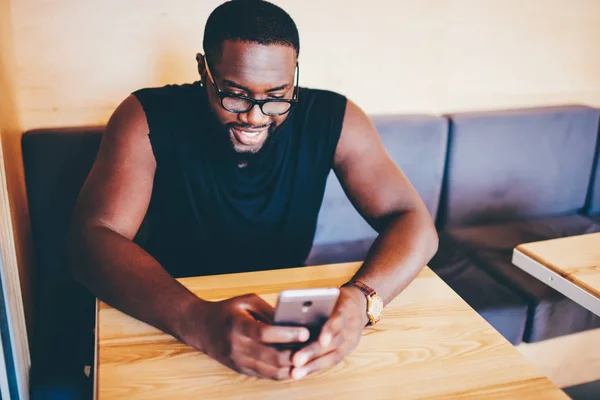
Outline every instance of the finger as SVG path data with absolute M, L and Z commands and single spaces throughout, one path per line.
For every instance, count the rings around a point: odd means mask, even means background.
M 284 367 L 292 367 L 292 354 L 291 350 L 278 350 L 272 346 L 259 343 L 247 338 L 247 342 L 242 342 L 243 349 L 240 349 L 241 353 L 247 356 L 260 360 L 265 363 L 279 368 Z
M 338 349 L 330 352 L 314 360 L 302 367 L 298 368 L 293 368 L 291 372 L 291 377 L 296 380 L 301 379 L 307 375 L 324 369 L 328 368 L 337 364 L 343 359 L 344 353 Z
M 255 320 L 247 316 L 242 316 L 240 323 L 240 330 L 242 334 L 258 342 L 271 344 L 282 343 L 291 343 L 304 342 L 308 340 L 310 336 L 309 329 L 302 327 L 285 327 L 266 324 Z
M 328 344 L 324 346 L 320 341 L 316 341 L 303 348 L 295 353 L 292 358 L 292 363 L 294 367 L 301 367 L 315 359 L 324 355 L 338 348 L 342 344 L 343 338 L 343 333 L 340 332 L 331 339 Z
M 276 344 L 306 342 L 310 337 L 310 333 L 308 329 L 304 327 L 289 327 L 269 325 L 267 324 L 261 324 L 258 335 L 255 339 L 263 343 Z
M 252 376 L 257 376 L 269 379 L 280 380 L 290 379 L 290 367 L 275 367 L 255 358 L 242 356 L 240 357 L 241 369 L 246 374 Z
M 242 302 L 241 303 L 242 307 L 260 320 L 264 322 L 269 323 L 273 321 L 274 315 L 274 308 L 260 297 L 255 294 L 249 294 L 241 297 Z
M 258 376 L 257 372 L 249 368 L 248 367 L 248 363 L 245 361 L 247 357 L 241 354 L 236 356 L 229 357 L 228 362 L 224 363 L 229 367 L 240 374 L 244 374 L 250 376 Z
M 308 329 L 303 327 L 284 327 L 271 325 L 263 323 L 243 314 L 239 320 L 238 324 L 238 328 L 242 335 L 246 336 L 258 342 L 271 344 L 280 343 L 289 343 L 304 342 L 308 340 L 310 336 Z
M 234 369 L 239 373 L 252 377 L 260 377 L 260 375 L 258 372 L 248 368 L 242 367 L 238 367 Z
M 333 338 L 341 332 L 344 327 L 345 318 L 343 313 L 339 310 L 336 310 L 327 321 L 323 326 L 319 335 L 318 341 L 323 347 L 327 347 Z

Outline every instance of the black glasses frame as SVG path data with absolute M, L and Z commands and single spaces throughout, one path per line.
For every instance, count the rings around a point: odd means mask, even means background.
M 260 110 L 264 115 L 271 116 L 279 116 L 287 114 L 291 110 L 292 106 L 298 102 L 299 82 L 299 63 L 296 61 L 296 82 L 292 99 L 272 99 L 258 100 L 242 95 L 235 94 L 225 91 L 220 90 L 212 75 L 205 54 L 204 57 L 204 62 L 208 76 L 220 100 L 221 105 L 226 111 L 237 114 L 249 112 L 255 105 L 259 105 Z M 224 99 L 230 97 L 236 98 L 248 101 L 250 104 L 248 108 L 242 111 L 236 110 L 232 110 L 226 107 L 224 103 Z M 290 104 L 289 109 L 282 113 L 268 113 L 264 111 L 263 106 L 268 103 L 286 103 Z

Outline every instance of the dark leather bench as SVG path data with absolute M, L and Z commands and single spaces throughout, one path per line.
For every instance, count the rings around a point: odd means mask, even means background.
M 585 211 L 597 146 L 600 111 L 589 107 L 571 106 L 450 115 L 450 139 L 443 199 L 440 239 L 443 249 L 449 248 L 464 255 L 455 259 L 448 258 L 444 252 L 439 252 L 430 265 L 435 269 L 442 270 L 458 264 L 465 268 L 477 268 L 485 271 L 527 302 L 527 318 L 522 337 L 508 337 L 513 343 L 534 342 L 593 328 L 600 327 L 600 318 L 514 266 L 511 262 L 512 248 L 521 243 L 600 231 L 600 225 L 580 214 Z
M 600 136 L 599 136 L 596 150 L 595 163 L 595 168 L 592 173 L 592 182 L 590 186 L 590 190 L 588 198 L 588 206 L 586 209 L 586 213 L 595 221 L 600 223 Z
M 95 298 L 71 278 L 67 266 L 65 247 L 67 231 L 72 213 L 79 191 L 91 168 L 101 140 L 102 127 L 82 129 L 37 130 L 25 133 L 22 142 L 26 182 L 36 263 L 34 288 L 35 316 L 31 353 L 32 365 L 30 376 L 32 400 L 50 398 L 73 399 L 87 398 L 91 388 L 91 381 L 84 375 L 84 365 L 92 365 L 93 354 Z

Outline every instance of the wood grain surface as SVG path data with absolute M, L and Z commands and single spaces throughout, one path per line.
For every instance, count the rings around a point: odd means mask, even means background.
M 520 343 L 517 348 L 529 361 L 535 367 L 551 381 L 560 388 L 564 388 L 596 381 L 600 379 L 600 328 L 562 336 L 533 343 Z
M 412 284 L 387 306 L 382 321 L 374 327 L 365 329 L 361 342 L 355 351 L 337 366 L 298 381 L 275 382 L 239 375 L 201 353 L 178 342 L 173 338 L 102 303 L 98 306 L 97 398 L 102 399 L 249 399 L 399 399 L 569 399 L 566 395 L 532 367 L 527 360 L 429 269 L 425 268 Z M 273 304 L 279 290 L 339 285 L 352 276 L 360 263 L 332 265 L 229 275 L 181 279 L 182 283 L 203 298 L 215 300 L 251 292 L 257 293 Z
M 528 256 L 599 298 L 600 298 L 600 233 L 587 234 L 524 244 L 517 246 L 517 250 Z

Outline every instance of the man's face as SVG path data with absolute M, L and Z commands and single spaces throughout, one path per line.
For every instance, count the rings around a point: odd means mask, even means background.
M 291 99 L 293 97 L 296 62 L 296 54 L 293 47 L 281 45 L 265 45 L 249 42 L 241 42 L 225 41 L 223 45 L 222 56 L 218 63 L 209 64 L 209 68 L 218 87 L 221 91 L 245 96 L 258 100 L 281 98 Z M 207 74 L 202 62 L 200 60 L 199 69 L 203 77 L 203 81 L 207 89 L 209 103 L 215 115 L 227 131 L 234 150 L 240 154 L 250 154 L 258 152 L 275 129 L 284 122 L 288 114 L 274 117 L 265 115 L 257 104 L 246 113 L 233 113 L 224 109 L 214 87 Z

